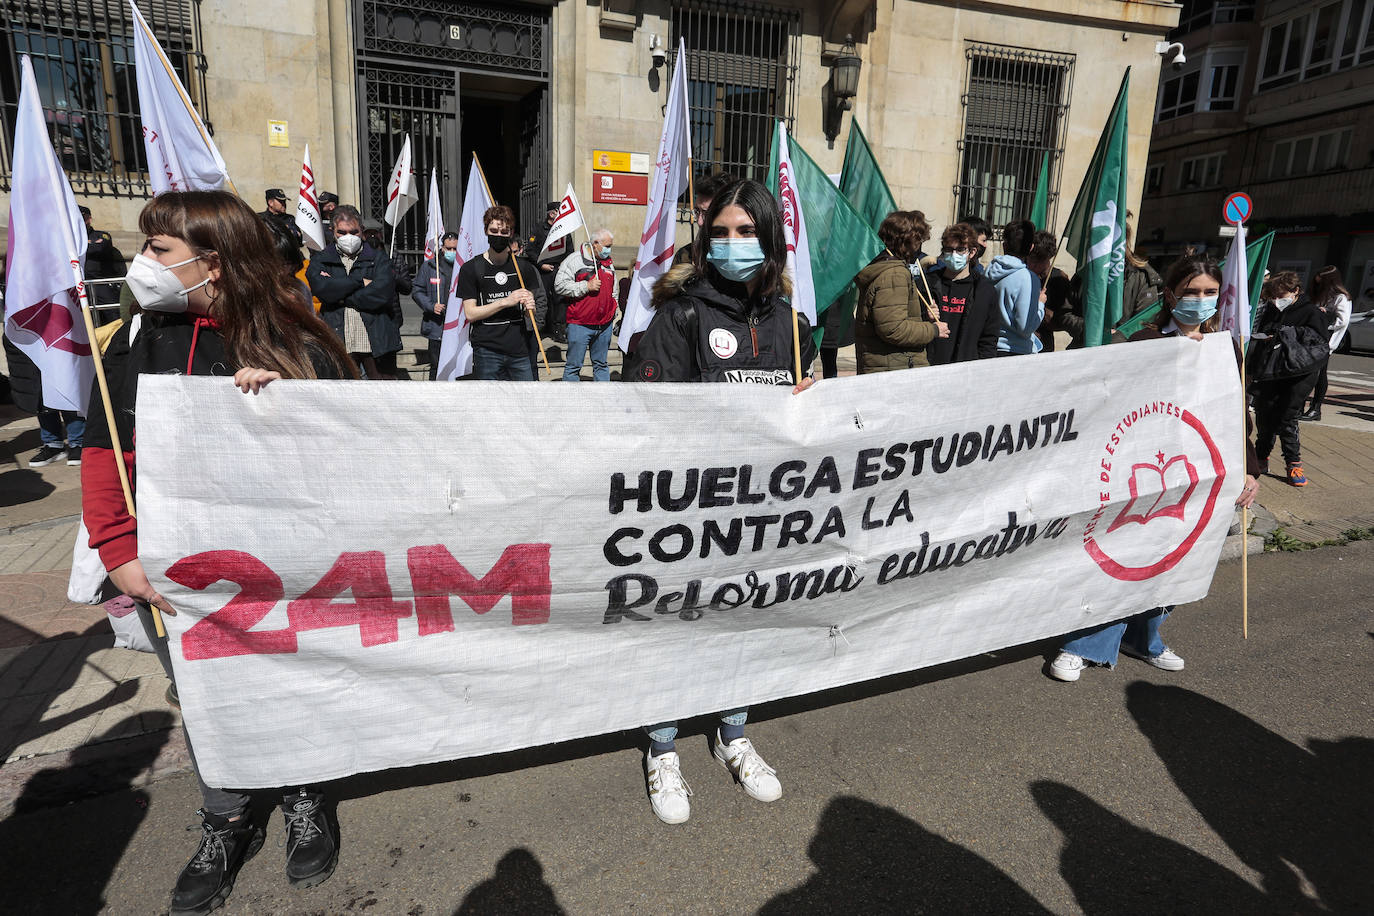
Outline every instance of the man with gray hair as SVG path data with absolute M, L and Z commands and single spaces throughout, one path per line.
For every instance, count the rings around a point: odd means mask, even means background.
M 580 371 L 587 351 L 591 352 L 594 381 L 609 381 L 608 354 L 617 304 L 615 293 L 615 270 L 611 255 L 613 236 L 608 229 L 602 228 L 591 234 L 591 245 L 582 245 L 562 262 L 555 279 L 555 290 L 567 300 L 567 352 L 563 381 L 581 381 Z

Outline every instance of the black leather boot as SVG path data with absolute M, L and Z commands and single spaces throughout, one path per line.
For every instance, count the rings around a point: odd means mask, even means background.
M 200 846 L 179 876 L 171 899 L 170 916 L 202 916 L 223 904 L 231 892 L 239 868 L 259 850 L 263 844 L 264 830 L 251 826 L 245 814 L 240 820 L 231 822 L 221 817 L 202 810 L 198 812 L 202 817 Z
M 298 793 L 284 797 L 281 807 L 283 812 L 287 834 L 286 841 L 286 872 L 291 885 L 297 887 L 315 887 L 331 877 L 337 863 L 338 851 L 334 828 L 323 805 L 323 796 L 301 789 Z

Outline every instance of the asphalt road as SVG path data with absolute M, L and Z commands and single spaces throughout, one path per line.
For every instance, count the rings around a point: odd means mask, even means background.
M 1374 617 L 1369 585 L 1374 542 L 1251 559 L 1250 640 L 1240 639 L 1239 565 L 1222 566 L 1209 599 L 1178 611 L 1165 628 L 1171 646 L 1187 659 L 1187 670 L 1171 675 L 1126 658 L 1116 670 L 1092 669 L 1075 685 L 1053 682 L 1043 672 L 1048 645 L 1036 645 L 757 709 L 749 733 L 784 781 L 784 797 L 767 806 L 737 792 L 709 755 L 703 720 L 689 724 L 679 745 L 694 794 L 692 821 L 675 829 L 656 822 L 643 792 L 640 735 L 627 733 L 492 758 L 359 777 L 331 786 L 342 826 L 343 850 L 336 875 L 318 889 L 293 891 L 282 874 L 281 815 L 273 813 L 265 849 L 245 867 L 224 913 L 494 914 L 499 913 L 1367 913 L 1374 904 L 1374 719 L 1371 715 Z M 0 824 L 0 898 L 9 913 L 160 913 L 179 869 L 194 849 L 198 792 L 188 776 L 65 806 L 19 814 Z

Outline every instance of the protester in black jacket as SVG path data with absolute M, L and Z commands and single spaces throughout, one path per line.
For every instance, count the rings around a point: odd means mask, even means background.
M 388 255 L 362 242 L 362 217 L 355 208 L 345 205 L 337 208 L 334 219 L 335 243 L 313 256 L 307 269 L 307 279 L 312 295 L 322 303 L 321 317 L 344 341 L 345 347 L 371 380 L 381 377 L 373 354 L 393 352 L 400 349 L 399 330 L 390 315 L 396 286 L 392 265 Z M 361 319 L 361 335 L 357 325 L 352 318 Z
M 815 355 L 810 326 L 804 318 L 799 321 L 802 378 L 798 378 L 793 355 L 793 321 L 785 270 L 786 250 L 777 200 L 757 181 L 742 181 L 719 190 L 704 219 L 705 229 L 696 237 L 692 261 L 669 270 L 655 285 L 653 298 L 657 313 L 637 345 L 629 378 L 646 382 L 698 381 L 790 385 L 796 393 L 812 384 L 808 374 Z M 782 796 L 775 770 L 766 764 L 743 733 L 748 711 L 746 707 L 720 712 L 720 725 L 712 741 L 713 756 L 727 768 L 750 797 L 767 802 Z M 690 816 L 688 793 L 675 748 L 676 720 L 648 726 L 650 745 L 645 761 L 649 795 L 655 815 L 668 824 L 684 823 Z
M 425 261 L 413 286 L 411 297 L 422 312 L 420 331 L 428 342 L 429 369 L 429 380 L 435 380 L 438 367 L 448 297 L 455 268 L 458 233 L 446 232 L 441 239 L 441 248 L 434 258 Z
M 931 366 L 995 357 L 1000 329 L 1000 318 L 994 285 L 982 273 L 973 271 L 973 257 L 978 249 L 977 231 L 969 224 L 959 223 L 947 227 L 941 238 L 941 255 L 935 266 L 926 272 L 926 278 L 942 321 L 950 329 L 947 337 L 934 339 L 925 349 Z
M 1293 341 L 1307 344 L 1310 351 L 1321 352 L 1321 358 L 1300 374 L 1269 377 L 1257 374 L 1249 387 L 1255 414 L 1256 446 L 1262 473 L 1268 473 L 1268 459 L 1277 435 L 1285 461 L 1285 478 L 1290 485 L 1297 487 L 1306 486 L 1307 478 L 1302 466 L 1300 450 L 1299 417 L 1306 399 L 1327 362 L 1324 344 L 1328 341 L 1327 319 L 1315 302 L 1302 296 L 1300 280 L 1294 271 L 1283 271 L 1273 275 L 1264 287 L 1263 304 L 1258 314 L 1250 347 L 1251 365 L 1257 367 L 1266 348 L 1279 345 L 1280 328 L 1293 328 Z

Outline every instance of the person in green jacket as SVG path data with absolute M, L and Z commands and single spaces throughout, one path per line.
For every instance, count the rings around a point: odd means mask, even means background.
M 930 237 L 930 227 L 918 211 L 893 211 L 886 216 L 877 233 L 887 248 L 855 277 L 858 295 L 854 328 L 858 374 L 911 368 L 930 365 L 925 349 L 934 339 L 949 337 L 949 327 L 938 319 L 938 314 L 915 275 L 918 270 L 921 246 Z

